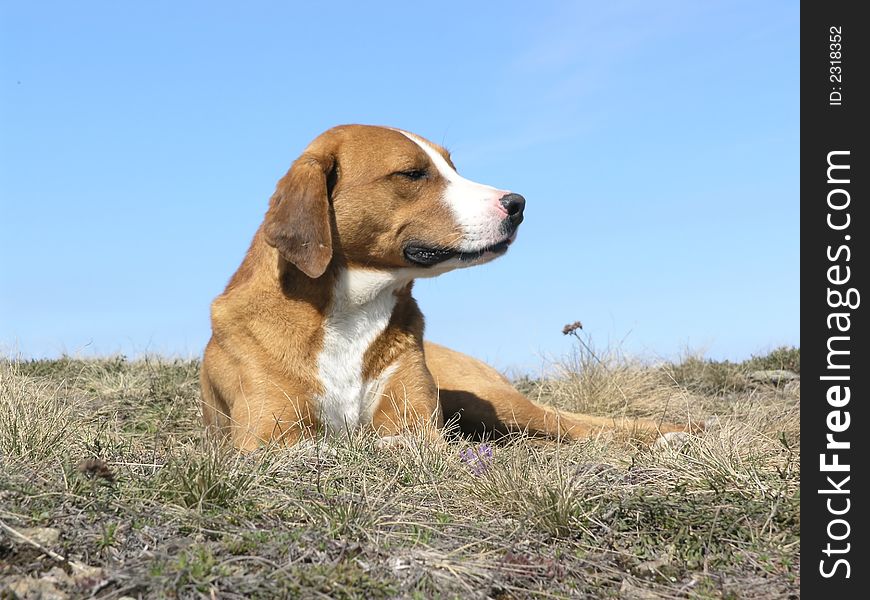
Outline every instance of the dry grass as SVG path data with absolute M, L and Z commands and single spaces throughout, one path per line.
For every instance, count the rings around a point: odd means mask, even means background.
M 780 598 L 799 595 L 799 385 L 785 388 L 750 383 L 745 372 L 768 367 L 763 356 L 737 365 L 694 359 L 674 365 L 644 365 L 616 354 L 579 345 L 578 352 L 544 380 L 517 383 L 534 397 L 570 410 L 679 419 L 718 416 L 718 427 L 680 448 L 652 448 L 613 436 L 567 445 L 515 437 L 495 446 L 462 439 L 436 449 L 420 439 L 411 448 L 378 450 L 368 434 L 243 456 L 202 436 L 198 418 L 197 362 L 108 359 L 0 363 L 0 525 L 0 593 L 44 584 L 69 597 L 161 597 L 514 598 L 538 597 L 653 598 Z M 797 351 L 779 350 L 773 360 L 800 370 Z M 40 543 L 36 527 L 57 530 L 60 538 Z

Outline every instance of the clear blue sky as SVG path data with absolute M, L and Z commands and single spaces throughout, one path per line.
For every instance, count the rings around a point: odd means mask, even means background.
M 238 266 L 276 182 L 311 138 L 332 125 L 351 122 L 394 125 L 447 145 L 465 177 L 523 193 L 529 203 L 518 240 L 506 257 L 488 265 L 417 283 L 416 294 L 427 317 L 427 336 L 504 367 L 535 369 L 543 355 L 561 355 L 572 347 L 560 328 L 580 319 L 594 343 L 646 357 L 675 357 L 688 348 L 716 358 L 741 358 L 799 340 L 799 4 L 792 1 L 756 2 L 386 2 L 0 2 L 0 350 L 38 356 L 155 352 L 188 356 L 199 354 L 209 336 L 208 305 Z

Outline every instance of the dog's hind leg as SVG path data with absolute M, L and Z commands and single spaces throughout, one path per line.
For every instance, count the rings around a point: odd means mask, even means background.
M 425 348 L 427 365 L 439 388 L 439 397 L 446 422 L 455 422 L 464 433 L 474 435 L 503 435 L 515 432 L 525 432 L 530 435 L 574 439 L 585 439 L 610 430 L 627 431 L 634 436 L 647 438 L 678 431 L 695 431 L 703 428 L 698 424 L 680 425 L 645 419 L 613 418 L 565 412 L 535 403 L 516 390 L 507 379 L 491 367 L 475 359 L 444 347 L 427 343 Z

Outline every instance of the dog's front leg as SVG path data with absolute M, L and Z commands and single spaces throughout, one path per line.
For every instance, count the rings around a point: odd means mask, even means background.
M 424 362 L 422 354 L 406 354 L 399 361 L 383 385 L 372 416 L 372 426 L 376 433 L 384 438 L 403 435 L 407 433 L 422 434 L 427 437 L 438 437 L 443 426 L 443 415 L 438 399 L 438 392 L 434 381 Z

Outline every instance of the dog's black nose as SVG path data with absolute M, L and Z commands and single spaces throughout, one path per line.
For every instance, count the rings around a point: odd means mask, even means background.
M 523 220 L 523 213 L 525 205 L 525 198 L 519 194 L 513 193 L 509 193 L 502 197 L 500 200 L 501 205 L 505 208 L 512 226 L 515 227 L 519 225 Z

